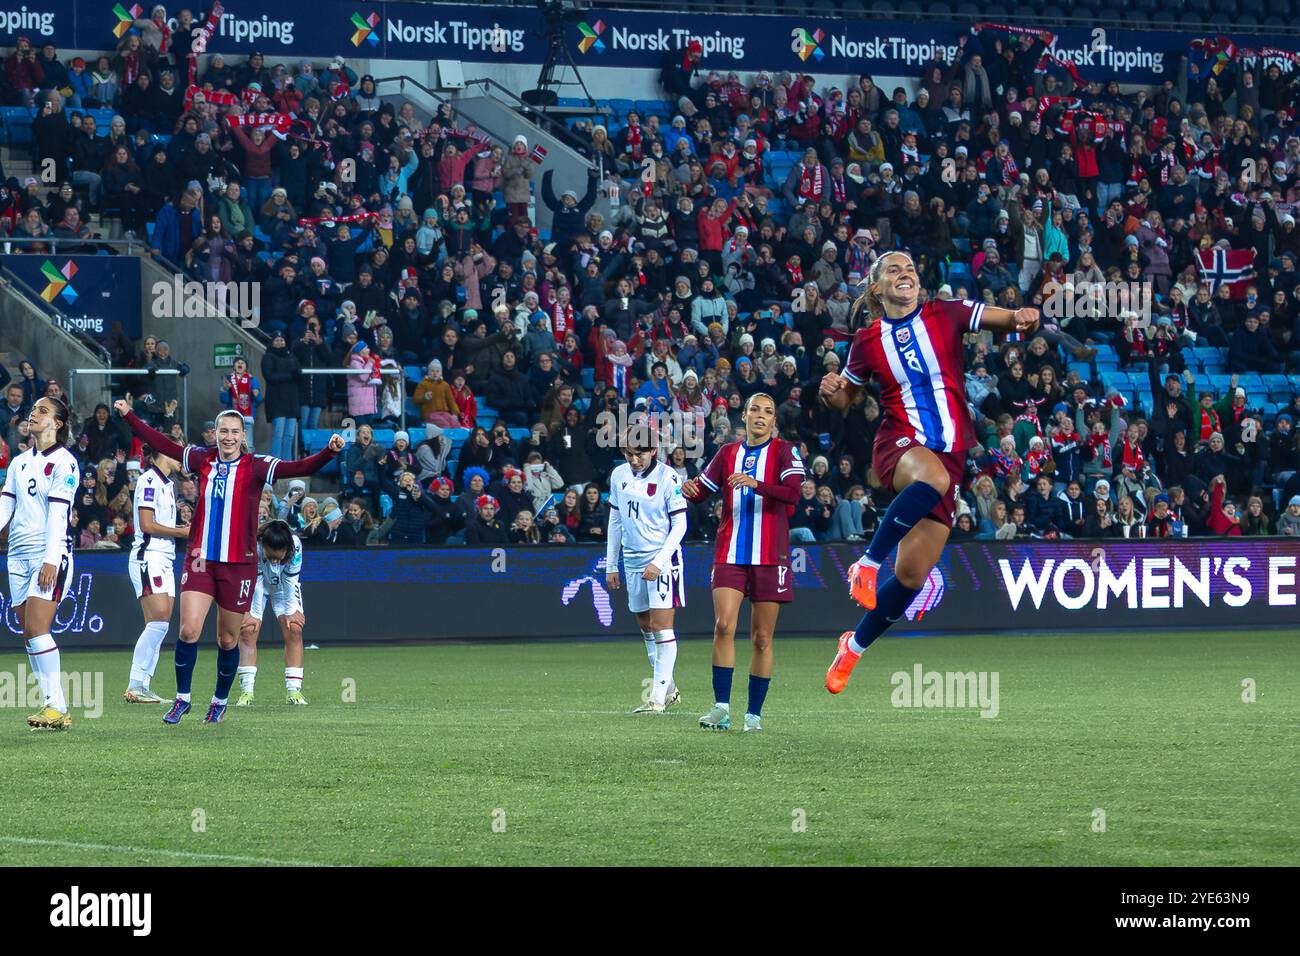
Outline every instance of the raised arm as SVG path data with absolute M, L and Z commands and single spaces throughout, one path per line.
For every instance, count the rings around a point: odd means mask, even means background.
M 1013 310 L 997 307 L 985 306 L 982 311 L 980 327 L 992 331 L 1025 333 L 1036 331 L 1041 323 L 1039 310 L 1029 307 Z
M 275 467 L 274 474 L 275 478 L 282 478 L 303 477 L 317 473 L 337 455 L 345 446 L 345 440 L 339 435 L 335 434 L 331 438 L 326 448 L 315 454 L 303 459 L 288 461 L 280 461 Z
M 113 405 L 134 434 L 156 451 L 184 464 L 185 447 L 148 425 L 134 414 L 129 403 L 124 400 L 119 400 Z

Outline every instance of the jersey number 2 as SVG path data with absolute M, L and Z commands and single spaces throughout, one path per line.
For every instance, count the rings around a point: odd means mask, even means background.
M 29 496 L 35 497 L 37 493 L 37 483 L 35 478 L 30 478 L 27 488 L 27 492 Z

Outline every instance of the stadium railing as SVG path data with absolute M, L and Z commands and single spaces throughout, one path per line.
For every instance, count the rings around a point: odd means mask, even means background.
M 406 430 L 407 424 L 406 391 L 405 372 L 400 368 L 380 369 L 379 374 L 383 377 L 396 377 L 398 382 L 398 395 L 401 408 L 401 430 Z M 302 375 L 342 376 L 373 375 L 373 371 L 368 369 L 302 369 Z M 354 441 L 356 426 L 351 416 L 343 418 L 343 426 L 338 430 L 349 442 Z M 298 450 L 307 451 L 309 446 L 304 439 L 304 431 L 300 428 L 296 440 Z M 322 470 L 322 474 L 331 472 L 337 468 L 337 464 L 332 462 Z M 378 399 L 377 406 L 382 409 L 382 399 Z

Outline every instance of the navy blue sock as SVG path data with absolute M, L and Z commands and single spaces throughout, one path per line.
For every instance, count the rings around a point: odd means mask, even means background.
M 734 668 L 713 665 L 712 674 L 715 702 L 720 703 L 729 703 L 730 699 Z
M 762 707 L 771 681 L 771 677 L 761 677 L 749 674 L 749 701 L 746 713 L 761 716 Z
M 908 486 L 894 498 L 880 522 L 867 551 L 867 557 L 877 565 L 881 565 L 902 539 L 913 527 L 934 509 L 942 497 L 938 490 L 928 483 L 917 481 Z
M 198 654 L 198 643 L 187 643 L 177 640 L 174 657 L 178 695 L 187 695 L 191 693 L 192 680 L 195 664 Z
M 902 617 L 906 609 L 918 594 L 920 590 L 903 586 L 896 577 L 892 576 L 877 590 L 877 606 L 863 616 L 850 643 L 855 644 L 864 650 L 879 637 L 894 623 Z
M 240 655 L 238 643 L 229 649 L 218 649 L 217 660 L 217 678 L 214 699 L 221 700 L 227 700 L 235 678 L 239 664 Z

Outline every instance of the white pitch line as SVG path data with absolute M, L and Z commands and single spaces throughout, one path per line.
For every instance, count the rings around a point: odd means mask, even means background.
M 0 843 L 13 845 L 36 846 L 78 850 L 105 851 L 128 855 L 152 855 L 195 860 L 207 860 L 266 865 L 301 867 L 329 865 L 315 862 L 284 860 L 216 853 L 204 853 L 156 848 L 128 847 L 21 837 L 0 836 Z

